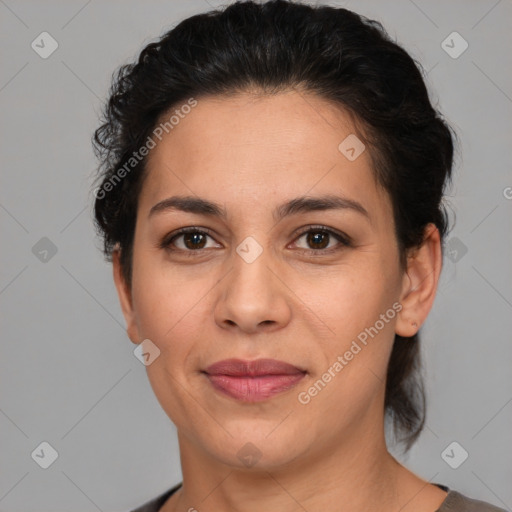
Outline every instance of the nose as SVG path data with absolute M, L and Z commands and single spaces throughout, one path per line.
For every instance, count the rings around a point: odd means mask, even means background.
M 233 259 L 233 268 L 222 282 L 214 312 L 216 323 L 223 329 L 239 330 L 246 333 L 269 332 L 280 329 L 289 323 L 291 316 L 291 311 L 285 286 L 276 276 L 276 271 L 265 250 L 255 261 L 248 262 L 235 253 Z

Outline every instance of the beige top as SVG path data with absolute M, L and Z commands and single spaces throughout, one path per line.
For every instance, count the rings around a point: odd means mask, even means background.
M 440 484 L 435 484 L 448 493 L 440 508 L 436 512 L 506 512 L 506 510 L 495 506 L 485 502 L 469 498 Z M 180 483 L 175 486 L 156 498 L 135 509 L 130 512 L 158 512 L 167 500 L 182 484 Z

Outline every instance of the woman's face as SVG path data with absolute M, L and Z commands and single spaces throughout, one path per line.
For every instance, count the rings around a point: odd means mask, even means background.
M 214 97 L 199 99 L 197 105 L 157 142 L 148 157 L 148 174 L 139 199 L 134 244 L 131 294 L 122 286 L 117 259 L 115 263 L 116 279 L 131 340 L 137 344 L 148 338 L 161 353 L 147 368 L 149 380 L 162 407 L 194 450 L 231 465 L 247 466 L 247 454 L 264 467 L 275 467 L 320 450 L 349 443 L 357 437 L 371 437 L 382 428 L 386 368 L 398 323 L 403 314 L 400 302 L 410 282 L 400 270 L 390 198 L 374 181 L 369 153 L 357 144 L 350 118 L 319 97 L 291 92 L 270 96 L 240 95 L 228 98 Z M 232 358 L 248 361 L 272 358 L 292 365 L 292 375 L 259 367 L 267 376 L 223 376 L 204 373 L 213 363 Z M 193 233 L 176 234 L 180 228 L 192 228 Z M 168 200 L 187 197 L 188 203 Z M 216 209 L 205 206 L 202 202 L 215 203 Z

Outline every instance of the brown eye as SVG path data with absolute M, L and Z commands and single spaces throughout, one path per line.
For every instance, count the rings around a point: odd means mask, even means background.
M 330 235 L 326 232 L 314 231 L 310 231 L 307 235 L 307 242 L 311 249 L 325 249 L 328 245 L 330 240 Z
M 183 242 L 186 247 L 191 250 L 200 249 L 204 248 L 206 241 L 206 235 L 200 232 L 195 232 L 193 233 L 187 233 L 183 234 Z
M 316 228 L 311 228 L 304 232 L 296 239 L 295 243 L 300 249 L 314 253 L 330 252 L 342 249 L 345 247 L 351 247 L 352 245 L 351 239 L 347 236 L 327 228 L 318 227 Z
M 163 249 L 170 251 L 180 251 L 183 253 L 191 253 L 195 251 L 199 252 L 203 249 L 218 248 L 219 246 L 211 235 L 206 231 L 192 227 L 187 227 L 179 230 L 164 238 L 159 245 Z

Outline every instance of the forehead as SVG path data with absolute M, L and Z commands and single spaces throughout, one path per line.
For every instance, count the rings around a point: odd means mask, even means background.
M 158 201 L 177 194 L 195 195 L 236 207 L 245 204 L 247 208 L 271 208 L 282 200 L 304 195 L 337 194 L 354 198 L 363 203 L 378 218 L 390 214 L 389 199 L 375 182 L 369 151 L 365 150 L 354 160 L 354 152 L 346 153 L 347 145 L 359 152 L 356 128 L 350 115 L 331 103 L 313 95 L 293 91 L 274 95 L 239 94 L 234 96 L 199 98 L 195 107 L 188 113 L 175 118 L 176 123 L 162 135 L 148 157 L 146 178 L 139 203 L 141 209 L 148 211 Z M 165 120 L 172 116 L 172 111 L 161 118 Z M 172 108 L 179 111 L 179 105 Z

